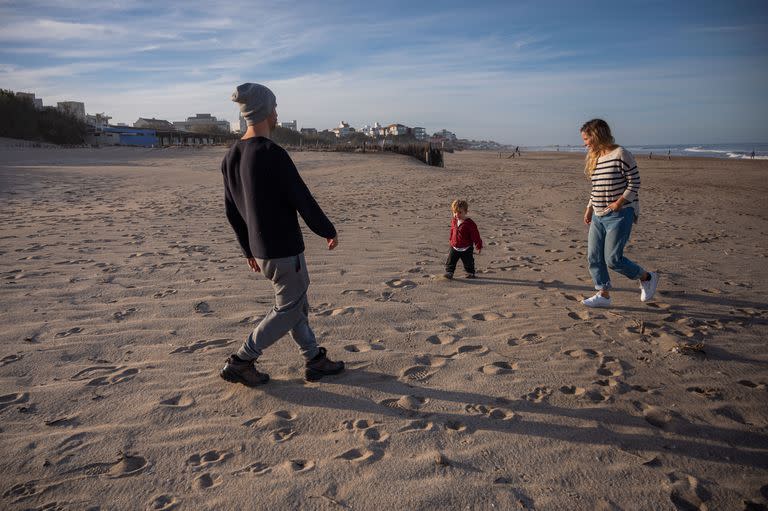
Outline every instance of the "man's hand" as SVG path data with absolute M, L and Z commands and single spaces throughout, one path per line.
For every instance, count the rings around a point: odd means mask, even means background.
M 589 225 L 591 224 L 593 212 L 593 208 L 591 206 L 586 209 L 583 219 L 584 223 L 584 224 Z
M 247 258 L 247 263 L 253 272 L 260 272 L 261 270 L 255 258 Z
M 331 238 L 327 238 L 328 250 L 332 250 L 336 248 L 338 244 L 338 235 L 337 237 Z

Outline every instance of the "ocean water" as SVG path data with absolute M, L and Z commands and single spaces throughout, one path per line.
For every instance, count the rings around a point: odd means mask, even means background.
M 652 152 L 654 157 L 667 157 L 668 150 L 672 157 L 686 156 L 707 157 L 731 159 L 749 159 L 751 152 L 755 150 L 755 159 L 768 160 L 768 143 L 734 143 L 730 144 L 687 144 L 667 146 L 657 145 L 628 145 L 624 146 L 635 155 L 648 155 Z M 583 153 L 585 149 L 581 146 L 561 146 L 551 145 L 549 146 L 534 146 L 522 148 L 531 151 L 562 151 Z

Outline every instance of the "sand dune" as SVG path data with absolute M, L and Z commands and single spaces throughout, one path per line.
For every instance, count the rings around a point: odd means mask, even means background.
M 318 383 L 303 383 L 301 358 L 289 337 L 274 345 L 259 362 L 273 380 L 258 390 L 230 384 L 217 377 L 218 368 L 272 305 L 271 288 L 263 277 L 248 272 L 223 213 L 220 163 L 224 149 L 4 149 L 0 154 L 0 319 L 0 508 L 18 509 L 764 509 L 768 502 L 767 217 L 768 163 L 706 159 L 641 160 L 643 212 L 627 254 L 663 277 L 656 301 L 642 305 L 636 284 L 616 276 L 612 310 L 586 310 L 578 300 L 593 293 L 585 263 L 586 231 L 580 221 L 588 192 L 579 155 L 530 153 L 513 160 L 475 151 L 447 155 L 446 169 L 430 168 L 402 156 L 313 153 L 293 154 L 302 175 L 339 231 L 339 249 L 329 253 L 323 241 L 305 230 L 313 328 L 330 355 L 347 361 L 348 372 Z M 487 246 L 477 260 L 480 279 L 443 281 L 452 198 L 465 197 Z

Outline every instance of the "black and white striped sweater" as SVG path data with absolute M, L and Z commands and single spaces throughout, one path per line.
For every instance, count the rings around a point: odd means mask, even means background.
M 610 152 L 600 157 L 597 162 L 596 167 L 591 177 L 591 191 L 589 205 L 593 207 L 594 214 L 602 216 L 606 207 L 623 196 L 626 201 L 622 208 L 634 208 L 635 217 L 639 216 L 640 207 L 639 202 L 640 176 L 635 159 L 629 151 L 620 146 Z

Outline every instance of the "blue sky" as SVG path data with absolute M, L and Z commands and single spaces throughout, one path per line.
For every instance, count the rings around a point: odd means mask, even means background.
M 354 125 L 399 122 L 433 131 L 446 128 L 464 137 L 524 145 L 579 144 L 578 128 L 585 120 L 600 116 L 611 123 L 618 141 L 626 145 L 768 141 L 768 1 L 585 1 L 424 2 L 390 0 L 386 2 L 297 2 L 167 1 L 0 0 L 0 88 L 34 92 L 48 104 L 66 100 L 84 101 L 88 113 L 107 112 L 115 122 L 133 123 L 139 116 L 179 120 L 203 111 L 236 123 L 238 107 L 228 99 L 237 84 L 248 81 L 264 83 L 276 91 L 280 120 L 298 120 L 299 127 L 331 128 L 342 119 Z

